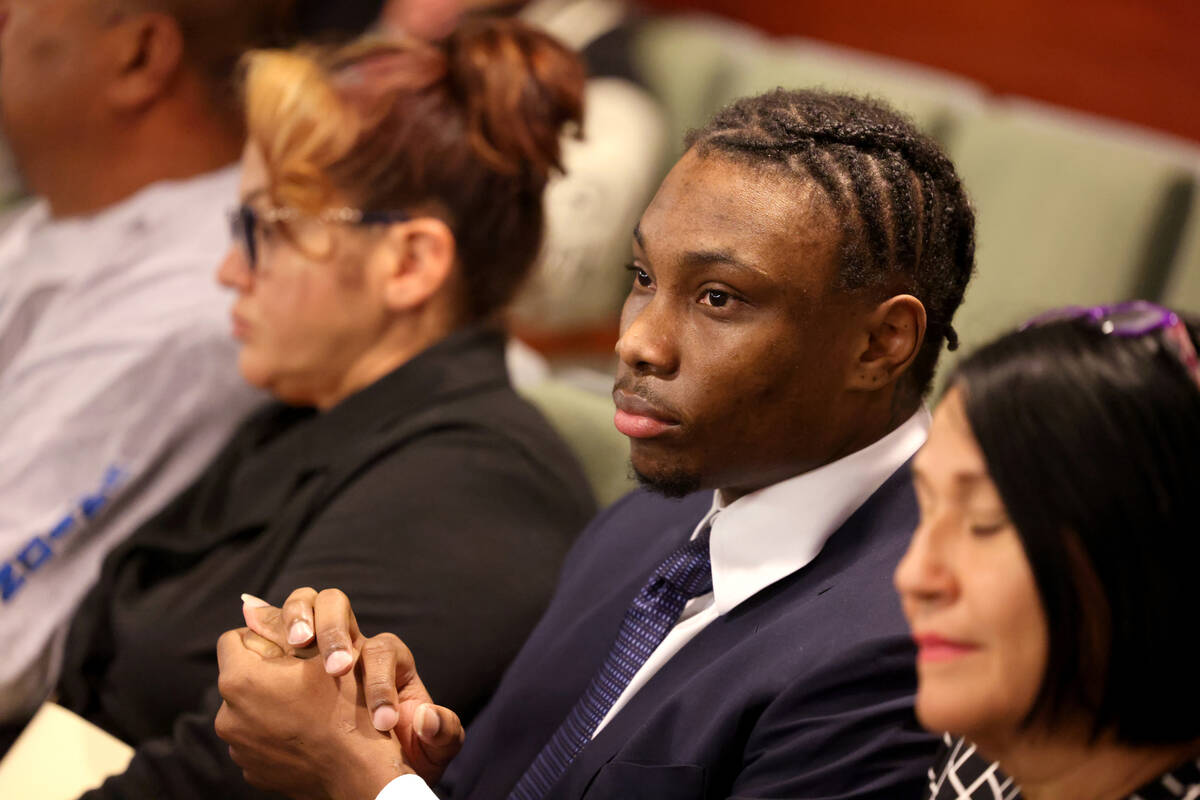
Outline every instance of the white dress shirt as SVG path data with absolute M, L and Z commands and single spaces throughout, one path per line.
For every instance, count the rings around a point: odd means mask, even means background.
M 596 729 L 593 738 L 671 658 L 709 624 L 779 580 L 807 566 L 818 554 L 829 537 L 898 469 L 915 454 L 927 438 L 930 422 L 929 412 L 923 408 L 900 426 L 875 443 L 829 464 L 727 502 L 720 491 L 715 492 L 710 510 L 693 531 L 693 538 L 711 521 L 710 548 L 714 591 L 689 600 L 679 620 L 638 671 Z M 437 798 L 421 779 L 412 775 L 394 779 L 378 794 L 376 800 L 433 800 Z
M 55 679 L 57 652 L 65 622 L 96 577 L 103 555 L 174 495 L 210 460 L 238 420 L 263 398 L 239 378 L 229 319 L 232 296 L 215 283 L 215 271 L 230 242 L 225 210 L 237 202 L 237 169 L 231 167 L 190 179 L 157 183 L 92 216 L 53 219 L 45 202 L 36 202 L 0 233 L 0 644 L 0 720 L 14 719 L 36 707 Z

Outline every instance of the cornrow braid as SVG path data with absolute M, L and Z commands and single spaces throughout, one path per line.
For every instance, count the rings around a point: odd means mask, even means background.
M 926 337 L 908 377 L 922 395 L 930 388 L 943 341 L 952 351 L 959 344 L 951 323 L 974 267 L 974 213 L 952 164 L 932 138 L 920 133 L 910 121 L 880 101 L 836 93 L 777 89 L 760 96 L 740 99 L 718 113 L 705 127 L 689 133 L 686 144 L 703 156 L 715 152 L 755 166 L 774 165 L 816 183 L 842 222 L 838 277 L 841 289 L 913 294 L 925 305 L 928 321 Z

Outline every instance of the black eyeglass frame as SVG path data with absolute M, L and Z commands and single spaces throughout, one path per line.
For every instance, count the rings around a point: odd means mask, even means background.
M 275 207 L 260 211 L 244 202 L 228 212 L 232 240 L 242 247 L 246 255 L 249 269 L 254 272 L 257 267 L 257 253 L 256 233 L 260 224 L 272 224 L 306 218 L 326 223 L 362 226 L 397 223 L 410 220 L 412 216 L 402 211 L 370 211 L 345 207 L 328 209 L 311 214 L 291 207 Z

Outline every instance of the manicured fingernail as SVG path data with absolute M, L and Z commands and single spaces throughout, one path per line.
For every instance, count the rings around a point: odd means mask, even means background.
M 247 606 L 251 608 L 257 608 L 268 607 L 269 603 L 257 597 L 247 593 L 242 593 L 241 598 L 242 602 Z
M 373 724 L 376 729 L 381 732 L 386 732 L 392 730 L 397 724 L 399 720 L 397 711 L 390 705 L 384 705 L 375 710 L 372 716 Z
M 441 723 L 438 715 L 431 705 L 426 704 L 419 707 L 416 712 L 414 721 L 418 735 L 421 739 L 428 741 L 432 740 L 439 732 Z
M 352 655 L 348 652 L 344 650 L 338 650 L 333 652 L 326 658 L 325 664 L 326 672 L 332 674 L 342 672 L 352 663 L 353 659 Z
M 303 645 L 313 638 L 313 632 L 311 627 L 305 620 L 296 620 L 289 629 L 288 640 L 289 644 L 298 646 Z

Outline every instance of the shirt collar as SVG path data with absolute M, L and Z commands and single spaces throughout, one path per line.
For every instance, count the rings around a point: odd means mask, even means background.
M 724 614 L 768 586 L 807 565 L 816 557 L 828 539 L 890 476 L 914 455 L 927 438 L 931 417 L 924 406 L 902 425 L 872 444 L 824 466 L 780 482 L 726 503 L 718 489 L 709 512 L 697 527 L 696 532 L 711 521 L 710 548 L 713 577 L 714 606 L 719 614 Z

